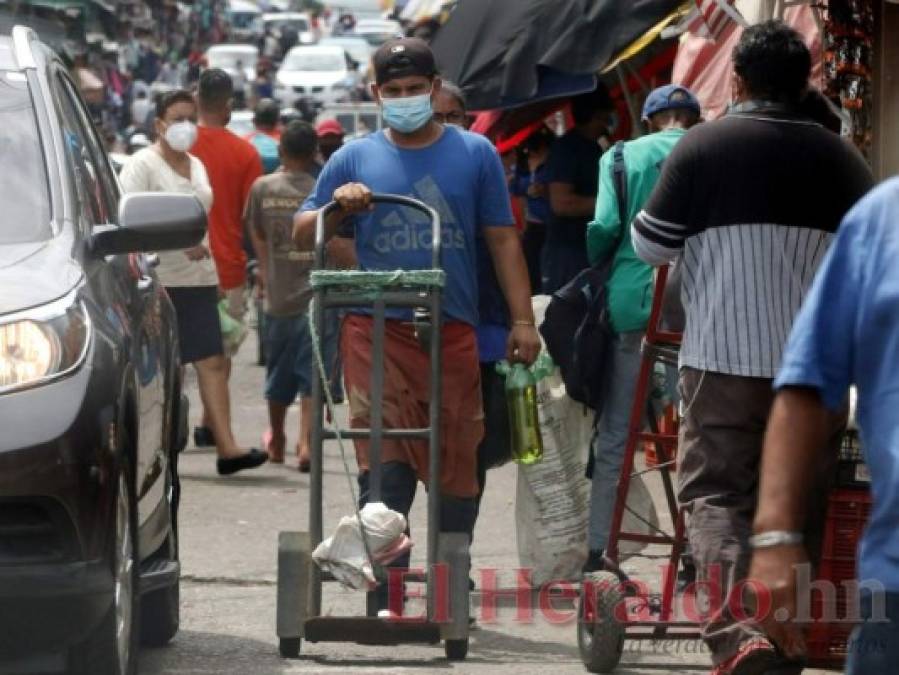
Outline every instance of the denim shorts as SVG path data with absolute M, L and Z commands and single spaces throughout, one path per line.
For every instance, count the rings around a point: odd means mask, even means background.
M 266 370 L 265 395 L 267 400 L 285 405 L 291 405 L 298 396 L 305 397 L 311 395 L 312 382 L 317 372 L 312 343 L 308 315 L 304 314 L 285 317 L 266 316 L 264 321 L 266 345 Z M 327 312 L 325 324 L 325 336 L 321 346 L 326 372 L 331 390 L 337 400 L 341 400 L 337 351 L 338 329 L 336 315 L 332 312 Z

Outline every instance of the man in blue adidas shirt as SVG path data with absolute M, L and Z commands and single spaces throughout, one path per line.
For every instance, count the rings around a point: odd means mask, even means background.
M 388 129 L 350 143 L 333 155 L 323 170 L 315 190 L 295 219 L 295 237 L 300 246 L 311 247 L 318 210 L 333 199 L 342 206 L 326 222 L 327 235 L 333 235 L 343 218 L 356 217 L 356 249 L 361 269 L 381 270 L 430 268 L 430 223 L 416 212 L 391 206 L 371 207 L 372 192 L 408 195 L 419 199 L 440 212 L 443 229 L 443 266 L 447 273 L 443 307 L 443 422 L 441 530 L 469 533 L 475 514 L 477 448 L 484 431 L 475 327 L 478 323 L 477 238 L 482 235 L 492 257 L 512 320 L 506 356 L 529 364 L 536 358 L 540 345 L 532 311 L 527 270 L 513 218 L 504 172 L 496 151 L 485 138 L 432 120 L 432 101 L 441 89 L 432 52 L 422 40 L 401 39 L 386 42 L 372 57 L 376 80 L 372 94 L 380 106 Z M 391 314 L 386 329 L 384 410 L 386 427 L 427 427 L 427 355 L 420 347 L 403 314 Z M 340 345 L 353 426 L 368 427 L 372 319 L 366 315 L 350 314 L 344 321 Z M 427 445 L 421 442 L 387 441 L 383 443 L 382 493 L 388 506 L 407 515 L 419 480 L 427 478 Z M 368 469 L 367 444 L 356 444 L 363 500 L 367 492 Z M 386 609 L 386 593 L 380 603 Z M 395 614 L 403 608 L 390 607 Z

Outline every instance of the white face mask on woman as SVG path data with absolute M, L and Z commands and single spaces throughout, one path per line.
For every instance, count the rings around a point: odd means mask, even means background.
M 197 139 L 197 128 L 195 124 L 186 120 L 179 122 L 170 124 L 165 131 L 165 140 L 172 149 L 178 152 L 188 152 L 193 146 Z

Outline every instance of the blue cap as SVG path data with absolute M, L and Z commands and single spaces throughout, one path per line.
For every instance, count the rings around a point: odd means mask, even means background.
M 650 93 L 645 102 L 642 113 L 642 120 L 647 121 L 653 115 L 667 110 L 684 109 L 694 111 L 697 115 L 701 115 L 701 106 L 695 95 L 688 89 L 679 85 L 670 84 L 655 89 Z

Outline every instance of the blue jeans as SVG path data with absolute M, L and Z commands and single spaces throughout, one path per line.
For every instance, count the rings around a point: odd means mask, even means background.
M 644 333 L 640 331 L 615 334 L 604 386 L 604 404 L 602 412 L 597 422 L 591 449 L 595 461 L 593 472 L 590 503 L 589 550 L 605 550 L 613 513 L 622 462 L 627 441 L 628 429 L 641 362 L 641 345 Z
M 883 594 L 884 613 L 887 621 L 865 621 L 872 617 L 872 604 L 876 606 L 880 599 L 875 602 L 869 593 L 861 592 L 861 615 L 863 622 L 854 629 L 849 641 L 846 668 L 847 675 L 868 675 L 894 673 L 899 663 L 899 592 L 887 592 Z

